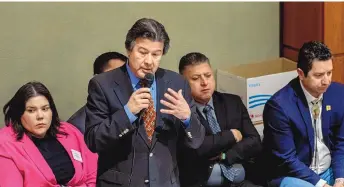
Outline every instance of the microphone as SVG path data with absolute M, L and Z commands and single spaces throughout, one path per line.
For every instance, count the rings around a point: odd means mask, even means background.
M 144 77 L 144 78 L 140 80 L 142 85 L 140 86 L 150 88 L 154 81 L 154 75 L 151 73 L 147 73 Z M 140 111 L 139 116 L 140 116 L 139 118 L 139 122 L 141 121 L 142 113 L 146 110 L 144 109 Z
M 143 87 L 145 87 L 150 88 L 154 81 L 154 75 L 150 73 L 147 73 L 141 81 L 143 82 Z

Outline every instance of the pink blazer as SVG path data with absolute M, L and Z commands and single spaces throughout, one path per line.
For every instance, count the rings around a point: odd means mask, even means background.
M 32 141 L 27 135 L 23 136 L 22 140 L 16 141 L 14 132 L 11 126 L 0 129 L 0 187 L 57 187 L 59 186 L 51 169 L 38 149 Z M 62 144 L 68 153 L 73 163 L 75 169 L 75 173 L 72 179 L 69 181 L 68 186 L 79 187 L 96 187 L 97 161 L 98 156 L 90 151 L 86 146 L 82 135 L 77 128 L 70 124 L 65 122 L 61 122 L 61 131 L 68 133 L 68 136 L 60 135 L 57 136 L 58 141 Z

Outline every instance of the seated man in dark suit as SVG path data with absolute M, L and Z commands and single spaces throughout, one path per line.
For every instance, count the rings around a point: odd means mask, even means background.
M 95 75 L 115 69 L 123 65 L 124 65 L 127 60 L 127 57 L 120 53 L 116 52 L 106 52 L 97 57 L 95 61 L 94 60 L 93 69 L 94 75 Z M 85 121 L 86 117 L 85 106 L 83 106 L 75 113 L 66 121 L 76 126 L 83 134 L 85 131 Z
M 333 68 L 332 61 L 332 55 L 328 47 L 320 42 L 306 42 L 299 51 L 297 66 L 298 77 L 292 80 L 283 88 L 274 94 L 266 104 L 264 109 L 263 118 L 265 128 L 264 130 L 263 151 L 265 162 L 267 178 L 270 186 L 275 187 L 330 187 L 328 186 L 340 187 L 344 186 L 344 123 L 344 85 L 331 82 Z
M 197 110 L 202 124 L 206 130 L 206 135 L 203 143 L 200 148 L 195 151 L 182 146 L 180 149 L 180 155 L 179 159 L 181 184 L 186 187 L 191 186 L 229 186 L 242 187 L 257 186 L 245 180 L 245 170 L 242 164 L 248 161 L 260 152 L 261 148 L 260 136 L 251 121 L 246 108 L 242 102 L 241 98 L 236 95 L 221 93 L 214 91 L 215 87 L 215 82 L 212 70 L 210 66 L 209 59 L 204 55 L 200 53 L 189 53 L 181 58 L 179 66 L 179 71 L 188 81 L 190 85 L 192 95 L 196 102 Z

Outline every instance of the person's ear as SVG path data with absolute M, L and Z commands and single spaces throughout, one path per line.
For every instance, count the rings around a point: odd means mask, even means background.
M 299 68 L 297 68 L 297 73 L 300 80 L 304 80 L 306 76 L 305 75 L 303 71 Z

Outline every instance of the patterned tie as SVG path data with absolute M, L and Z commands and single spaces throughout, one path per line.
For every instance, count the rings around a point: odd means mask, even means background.
M 219 132 L 221 132 L 221 130 L 219 124 L 218 125 L 217 121 L 212 114 L 211 109 L 212 111 L 212 107 L 210 105 L 206 105 L 203 110 L 203 114 L 204 113 L 206 117 L 213 134 L 215 134 Z
M 212 107 L 208 105 L 206 105 L 203 110 L 203 112 L 205 115 L 209 124 L 210 128 L 211 129 L 213 134 L 215 134 L 222 131 L 221 130 L 220 127 L 217 121 L 212 114 L 211 109 L 212 111 Z M 223 174 L 228 180 L 233 182 L 234 179 L 237 174 L 238 174 L 239 170 L 240 169 L 234 168 L 231 166 L 227 166 L 223 164 L 220 164 L 221 169 Z
M 142 115 L 142 117 L 145 128 L 149 142 L 151 143 L 153 134 L 154 132 L 155 127 L 156 113 L 154 107 L 154 103 L 153 99 L 151 99 L 149 105 L 147 109 L 145 109 Z M 139 85 L 142 87 L 146 87 L 146 86 L 145 82 L 140 80 Z

